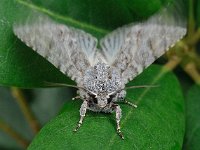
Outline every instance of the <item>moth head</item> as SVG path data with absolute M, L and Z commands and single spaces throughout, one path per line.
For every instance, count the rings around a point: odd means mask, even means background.
M 104 108 L 108 103 L 107 98 L 105 97 L 100 97 L 100 95 L 97 99 L 97 104 L 100 108 Z
M 103 108 L 113 100 L 111 99 L 115 96 L 105 93 L 99 93 L 97 94 L 93 93 L 88 94 L 90 95 L 93 102 L 97 104 L 97 106 L 100 106 L 98 107 Z

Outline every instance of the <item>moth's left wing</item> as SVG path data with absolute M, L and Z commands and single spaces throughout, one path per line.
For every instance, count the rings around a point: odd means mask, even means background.
M 31 23 L 28 21 L 23 24 L 18 24 L 14 26 L 14 32 L 17 37 L 23 41 L 26 45 L 30 47 L 39 54 L 44 57 L 62 72 L 70 77 L 77 82 L 81 82 L 83 75 L 84 71 L 89 67 L 93 65 L 94 60 L 96 51 L 97 39 L 92 36 L 84 31 L 67 26 L 53 21 L 46 17 L 43 16 Z
M 186 30 L 184 27 L 177 25 L 173 22 L 172 24 L 165 24 L 165 18 L 159 18 L 161 17 L 165 17 L 159 14 L 152 17 L 145 22 L 134 24 L 120 28 L 108 35 L 99 42 L 102 48 L 102 52 L 108 64 L 115 67 L 119 68 L 121 71 L 122 78 L 126 84 L 130 79 L 131 80 L 139 74 L 159 57 L 162 55 L 179 40 L 186 34 Z

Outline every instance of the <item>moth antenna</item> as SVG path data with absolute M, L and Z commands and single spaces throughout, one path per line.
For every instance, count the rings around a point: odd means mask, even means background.
M 159 85 L 141 85 L 139 86 L 132 86 L 126 87 L 123 89 L 128 89 L 141 88 L 150 88 L 159 87 Z
M 142 85 L 138 86 L 132 86 L 126 87 L 122 89 L 120 89 L 116 91 L 110 93 L 107 95 L 112 95 L 117 93 L 122 90 L 130 89 L 139 88 L 150 88 L 159 87 L 159 85 Z
M 85 88 L 74 85 L 63 83 L 59 83 L 49 82 L 45 81 L 44 83 L 48 86 L 53 86 L 51 87 L 56 86 L 69 87 L 77 88 L 78 89 L 82 89 L 87 90 Z
M 79 89 L 82 89 L 94 95 L 97 95 L 95 93 L 83 87 L 81 87 L 74 85 L 63 83 L 57 83 L 49 82 L 45 81 L 46 85 L 54 87 L 52 86 L 58 86 L 67 87 L 71 87 Z

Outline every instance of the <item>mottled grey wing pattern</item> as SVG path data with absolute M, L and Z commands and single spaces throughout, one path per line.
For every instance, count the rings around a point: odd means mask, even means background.
M 172 46 L 186 34 L 186 30 L 184 27 L 171 25 L 166 25 L 155 22 L 157 15 L 143 23 L 134 24 L 120 28 L 108 35 L 99 42 L 102 48 L 102 52 L 106 59 L 109 65 L 119 68 L 120 67 L 122 78 L 126 84 L 130 80 L 131 80 L 139 74 L 159 57 L 162 55 Z
M 89 66 L 91 66 L 94 61 L 97 42 L 96 38 L 95 38 L 88 34 L 83 31 L 77 29 L 71 28 L 61 24 L 56 23 L 48 19 L 41 19 L 32 24 L 18 25 L 14 25 L 14 32 L 18 38 L 22 40 L 26 45 L 30 47 L 42 56 L 46 58 L 50 62 L 62 72 L 70 77 L 78 83 L 82 79 L 83 73 Z

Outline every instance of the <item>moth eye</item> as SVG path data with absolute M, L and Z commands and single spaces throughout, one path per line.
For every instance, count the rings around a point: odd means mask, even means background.
M 91 98 L 92 101 L 96 104 L 97 104 L 97 100 L 96 95 L 90 94 L 89 94 Z
M 93 98 L 93 101 L 96 105 L 97 103 L 97 99 L 95 98 Z
M 110 103 L 115 96 L 116 95 L 110 95 L 110 96 L 107 100 L 108 103 Z
M 108 104 L 109 103 L 113 100 L 112 99 L 111 97 L 107 99 Z

